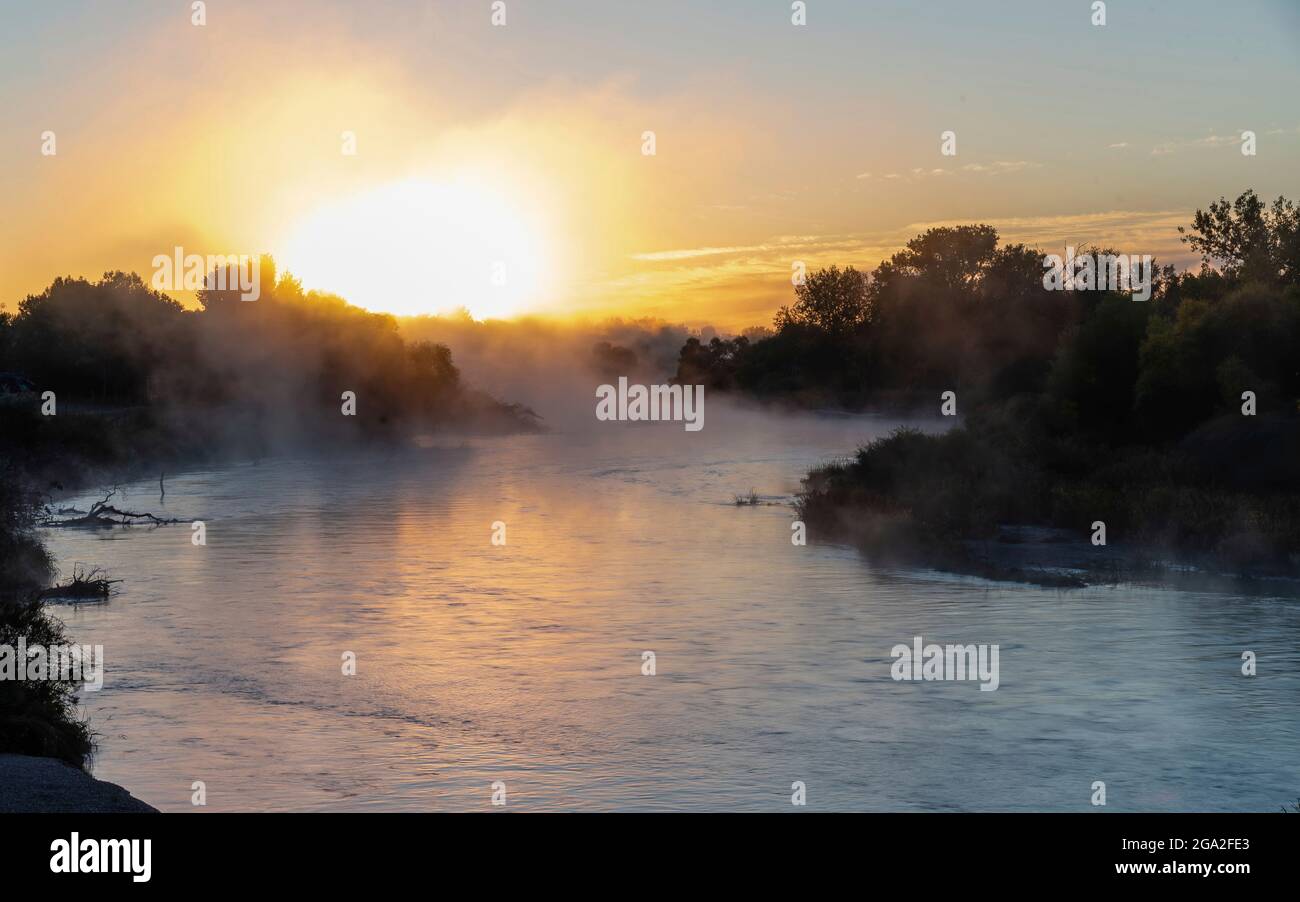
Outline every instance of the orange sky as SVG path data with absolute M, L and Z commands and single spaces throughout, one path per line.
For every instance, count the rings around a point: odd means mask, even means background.
M 289 2 L 272 10 L 210 4 L 208 24 L 192 26 L 187 11 L 110 13 L 88 4 L 78 16 L 50 14 L 6 31 L 0 183 L 12 214 L 0 224 L 0 300 L 10 308 L 60 274 L 90 276 L 121 267 L 149 277 L 157 254 L 271 253 L 310 288 L 336 291 L 365 306 L 406 314 L 467 307 L 478 316 L 519 312 L 644 315 L 729 329 L 764 323 L 789 296 L 791 264 L 872 266 L 928 225 L 982 221 L 1044 250 L 1093 243 L 1186 265 L 1175 231 L 1197 206 L 1252 186 L 1266 196 L 1297 192 L 1300 119 L 1267 89 L 1248 96 L 1213 81 L 1214 66 L 1201 59 L 1202 85 L 1164 70 L 1183 59 L 1149 46 L 1150 63 L 1131 60 L 1133 34 L 1081 26 L 1062 5 L 1059 22 L 1022 18 L 1009 6 L 1007 22 L 941 22 L 892 8 L 894 35 L 849 4 L 825 2 L 805 31 L 727 1 L 707 11 L 613 12 L 567 1 L 549 9 L 515 3 L 507 27 L 491 27 L 485 6 L 375 4 L 368 8 Z M 1144 96 L 1119 95 L 1142 116 L 1064 115 L 1045 103 L 1112 57 L 1139 71 Z M 972 29 L 995 27 L 1033 47 L 1023 30 L 1078 28 L 1079 56 L 1051 45 L 1008 61 L 998 47 L 966 40 Z M 1280 65 L 1258 41 L 1295 23 L 1282 12 L 1254 28 L 1258 61 L 1278 93 L 1298 85 L 1295 59 Z M 1261 135 L 1259 156 L 1242 158 L 1234 135 L 1249 125 Z M 957 131 L 957 156 L 940 155 L 940 131 Z M 486 262 L 503 258 L 507 280 L 497 285 Z M 45 130 L 57 134 L 57 155 L 40 154 Z M 1034 86 L 1006 81 L 1012 72 L 1035 73 Z M 655 131 L 656 155 L 641 152 L 646 130 Z M 344 132 L 356 135 L 356 155 L 342 152 Z

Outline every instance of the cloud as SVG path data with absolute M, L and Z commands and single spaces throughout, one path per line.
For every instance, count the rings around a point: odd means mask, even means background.
M 1116 210 L 1070 215 L 1015 217 L 972 217 L 959 220 L 919 221 L 884 231 L 774 236 L 759 243 L 733 246 L 707 246 L 635 254 L 633 259 L 654 265 L 633 274 L 590 286 L 595 298 L 635 294 L 644 301 L 640 308 L 651 314 L 688 322 L 707 299 L 710 322 L 732 331 L 767 322 L 777 307 L 789 301 L 791 266 L 797 260 L 812 270 L 834 264 L 869 270 L 904 247 L 907 241 L 930 228 L 985 222 L 997 228 L 1002 244 L 1021 243 L 1052 253 L 1070 245 L 1111 247 L 1122 253 L 1150 254 L 1161 263 L 1187 267 L 1197 260 L 1180 241 L 1176 228 L 1192 219 L 1189 210 L 1134 211 Z
M 632 254 L 631 259 L 642 261 L 668 261 L 710 256 L 726 255 L 754 251 L 761 251 L 769 248 L 765 245 L 752 245 L 750 246 L 709 247 L 651 252 Z
M 965 171 L 986 174 L 993 176 L 1036 168 L 1040 168 L 1041 164 L 1020 160 L 1022 161 L 999 161 L 989 164 L 982 164 L 978 163 L 968 164 L 961 168 Z
M 1163 142 L 1153 147 L 1150 156 L 1160 156 L 1172 154 L 1185 149 L 1194 148 L 1233 146 L 1241 144 L 1244 130 L 1230 134 L 1220 134 L 1214 133 L 1195 139 L 1172 140 Z M 1275 129 L 1264 133 L 1270 135 L 1300 133 L 1300 125 L 1292 129 Z
M 900 180 L 911 183 L 927 179 L 944 177 L 961 173 L 968 173 L 980 175 L 995 176 L 1029 169 L 1040 168 L 1041 164 L 1023 160 L 1019 161 L 998 161 L 990 163 L 973 163 L 964 165 L 957 169 L 915 167 L 904 173 L 891 172 L 882 176 L 886 180 Z M 859 173 L 855 178 L 861 180 L 873 178 L 870 172 Z

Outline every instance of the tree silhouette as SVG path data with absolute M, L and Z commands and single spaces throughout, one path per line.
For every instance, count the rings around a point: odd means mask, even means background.
M 793 306 L 783 306 L 776 315 L 775 321 L 778 328 L 790 326 L 808 326 L 821 330 L 834 337 L 845 337 L 869 321 L 870 314 L 867 291 L 867 277 L 855 268 L 831 266 L 814 272 L 806 277 L 803 282 L 795 287 L 796 301 Z
M 1179 227 L 1182 240 L 1201 255 L 1204 264 L 1219 266 L 1230 279 L 1289 285 L 1300 284 L 1300 209 L 1283 197 L 1278 197 L 1270 208 L 1251 190 L 1246 190 L 1232 203 L 1223 197 L 1209 205 L 1209 210 L 1197 210 L 1190 230 Z

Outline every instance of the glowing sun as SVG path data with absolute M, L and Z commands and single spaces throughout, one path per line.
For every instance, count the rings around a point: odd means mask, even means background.
M 477 318 L 512 316 L 528 309 L 542 296 L 545 260 L 541 229 L 502 193 L 465 179 L 445 182 L 415 180 L 389 184 L 318 208 L 299 224 L 281 250 L 280 263 L 308 288 L 331 292 L 365 309 L 403 315 L 442 312 L 464 307 Z

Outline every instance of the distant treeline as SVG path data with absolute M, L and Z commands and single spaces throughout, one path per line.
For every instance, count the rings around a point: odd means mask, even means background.
M 986 225 L 930 229 L 867 275 L 851 267 L 813 271 L 795 291 L 795 303 L 777 313 L 771 337 L 687 341 L 679 356 L 676 379 L 773 401 L 854 408 L 901 398 L 936 406 L 939 392 L 955 390 L 968 411 L 973 404 L 1050 391 L 1089 428 L 1148 439 L 1173 437 L 1240 401 L 1238 385 L 1256 391 L 1262 411 L 1287 407 L 1300 392 L 1296 355 L 1295 287 L 1300 279 L 1300 211 L 1281 197 L 1270 208 L 1249 191 L 1233 202 L 1222 200 L 1197 214 L 1184 239 L 1215 266 L 1186 274 L 1154 265 L 1151 301 L 1134 303 L 1129 295 L 1108 291 L 1050 291 L 1044 288 L 1044 254 L 1021 244 L 999 246 L 997 231 Z M 1114 251 L 1080 248 L 1098 255 Z
M 261 298 L 246 303 L 236 290 L 200 290 L 200 310 L 190 310 L 149 286 L 137 275 L 113 271 L 97 282 L 59 277 L 44 292 L 22 299 L 16 313 L 0 313 L 0 372 L 10 373 L 0 405 L 9 440 L 0 449 L 18 453 L 56 446 L 94 458 L 94 443 L 135 442 L 136 453 L 155 458 L 225 450 L 254 455 L 293 443 L 319 444 L 321 440 L 370 441 L 441 429 L 499 431 L 533 428 L 536 417 L 520 407 L 503 404 L 464 385 L 447 346 L 403 340 L 394 317 L 363 311 L 332 295 L 306 291 L 290 276 L 277 277 L 273 260 L 260 259 Z M 40 416 L 40 393 L 54 391 L 57 417 Z M 355 416 L 343 416 L 344 392 L 355 393 Z M 15 397 L 15 389 L 33 387 L 36 397 Z

